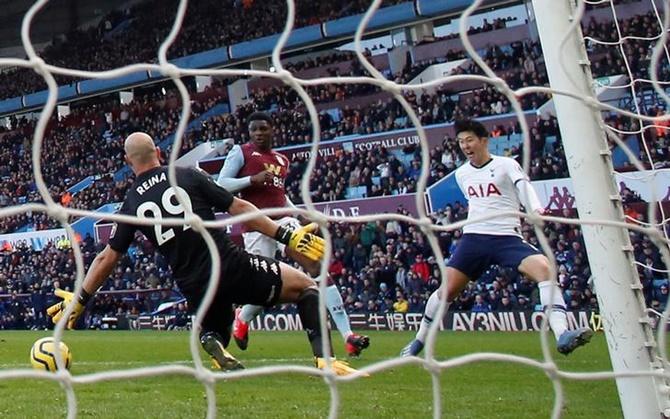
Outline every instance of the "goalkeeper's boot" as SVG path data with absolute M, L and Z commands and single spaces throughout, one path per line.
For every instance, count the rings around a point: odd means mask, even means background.
M 249 332 L 249 324 L 243 321 L 240 316 L 242 310 L 239 306 L 235 311 L 235 317 L 233 325 L 233 337 L 238 347 L 242 350 L 246 350 L 248 346 Z
M 424 343 L 416 339 L 414 339 L 407 345 L 401 350 L 400 355 L 401 357 L 405 357 L 416 356 L 422 351 L 424 347 Z
M 364 349 L 368 348 L 369 344 L 369 337 L 367 336 L 355 334 L 350 334 L 346 340 L 345 348 L 348 356 L 353 357 L 358 357 Z
M 333 358 L 331 358 L 330 366 L 335 374 L 339 376 L 345 376 L 353 374 L 359 372 L 359 371 L 349 366 L 347 362 Z M 315 357 L 315 363 L 316 367 L 322 370 L 327 370 L 327 363 L 325 358 L 319 357 Z M 370 374 L 364 373 L 362 375 L 367 377 Z
M 584 327 L 573 330 L 566 330 L 559 338 L 557 344 L 557 351 L 565 355 L 569 354 L 577 348 L 586 344 L 589 342 L 593 335 L 593 331 L 587 327 Z
M 201 335 L 201 345 L 212 358 L 212 362 L 216 368 L 222 371 L 231 371 L 244 369 L 244 366 L 231 354 L 225 349 L 218 334 L 214 332 L 209 332 Z

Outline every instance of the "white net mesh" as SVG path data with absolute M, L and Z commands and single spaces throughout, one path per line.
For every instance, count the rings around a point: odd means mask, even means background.
M 592 54 L 613 49 L 624 63 L 626 83 L 615 86 L 601 86 L 605 90 L 629 90 L 627 103 L 620 103 L 620 107 L 632 114 L 613 113 L 606 120 L 608 130 L 612 132 L 621 139 L 632 136 L 638 138 L 642 148 L 635 163 L 637 168 L 650 170 L 646 175 L 651 179 L 658 175 L 658 170 L 668 166 L 664 158 L 656 153 L 659 142 L 663 142 L 667 128 L 663 119 L 666 111 L 659 105 L 667 100 L 667 91 L 670 86 L 670 82 L 664 77 L 659 80 L 659 72 L 666 71 L 670 57 L 667 42 L 667 30 L 663 31 L 664 19 L 655 2 L 651 2 L 651 11 L 645 16 L 650 20 L 647 33 L 643 34 L 628 25 L 621 25 L 614 4 L 610 4 L 612 15 L 611 25 L 616 33 L 616 40 L 610 41 L 584 35 Z M 627 215 L 629 221 L 650 227 L 654 226 L 660 229 L 667 240 L 669 232 L 664 228 L 668 220 L 662 205 L 658 205 L 659 219 L 646 223 Z M 642 74 L 632 68 L 642 68 L 649 69 L 648 74 Z M 659 117 L 645 120 L 636 119 L 641 115 Z M 619 171 L 619 177 L 626 179 L 630 177 Z M 617 124 L 622 118 L 627 118 L 623 126 Z M 662 200 L 665 196 L 654 196 L 654 200 Z M 631 66 L 630 60 L 635 60 L 635 66 Z M 587 2 L 587 4 L 598 4 L 602 2 Z
M 645 229 L 631 231 L 632 235 L 644 232 L 658 246 L 663 258 L 667 261 L 668 249 L 668 216 L 662 202 L 667 199 L 666 184 L 657 180 L 667 169 L 667 158 L 659 154 L 667 138 L 668 96 L 669 81 L 667 74 L 670 61 L 668 46 L 668 17 L 667 4 L 663 12 L 662 5 L 652 1 L 650 9 L 644 17 L 635 17 L 644 20 L 644 24 L 640 24 L 629 17 L 619 17 L 614 2 L 586 2 L 593 5 L 605 3 L 611 11 L 611 24 L 614 39 L 601 39 L 586 34 L 584 38 L 591 56 L 613 53 L 624 64 L 622 68 L 625 82 L 613 86 L 600 86 L 604 91 L 617 92 L 614 96 L 619 98 L 616 111 L 611 110 L 604 115 L 606 132 L 614 145 L 630 144 L 625 141 L 631 138 L 642 147 L 638 153 L 623 146 L 635 169 L 645 172 L 635 174 L 624 172 L 617 173 L 620 194 L 625 203 L 628 199 L 634 201 L 640 199 L 631 192 L 626 183 L 634 182 L 642 177 L 652 185 L 646 222 L 640 214 L 625 214 L 626 221 Z M 658 341 L 660 350 L 651 357 L 661 357 L 663 366 L 667 366 L 665 347 L 665 324 L 667 313 L 660 313 L 658 308 L 651 306 L 648 310 L 654 325 L 658 318 L 662 320 L 658 326 Z M 634 261 L 641 277 L 652 278 L 668 277 L 668 269 L 657 269 L 648 259 Z M 663 405 L 667 408 L 667 399 Z M 652 284 L 646 285 L 653 288 Z
M 415 112 L 403 95 L 409 91 L 419 92 L 432 87 L 474 80 L 495 87 L 509 102 L 523 133 L 523 167 L 528 170 L 530 162 L 529 126 L 518 98 L 531 93 L 559 93 L 545 87 L 533 86 L 514 90 L 489 67 L 472 46 L 467 33 L 468 17 L 481 6 L 482 1 L 475 1 L 460 17 L 460 37 L 469 56 L 480 68 L 484 75 L 456 75 L 421 84 L 400 85 L 386 79 L 363 55 L 360 43 L 369 22 L 382 0 L 373 1 L 355 34 L 357 56 L 370 77 L 332 77 L 302 80 L 284 69 L 280 57 L 293 26 L 295 9 L 293 1 L 288 1 L 286 26 L 272 53 L 272 64 L 277 71 L 217 69 L 198 70 L 178 68 L 167 61 L 167 50 L 176 38 L 185 16 L 187 1 L 181 1 L 170 33 L 158 50 L 158 64 L 137 64 L 102 72 L 92 72 L 55 67 L 39 58 L 31 42 L 29 31 L 36 13 L 48 3 L 44 0 L 35 3 L 25 16 L 22 27 L 22 40 L 28 59 L 1 59 L 0 65 L 30 68 L 42 76 L 48 85 L 49 96 L 35 129 L 32 153 L 34 179 L 45 204 L 32 203 L 0 210 L 0 218 L 28 211 L 43 212 L 60 221 L 70 235 L 74 236 L 68 216 L 102 218 L 100 213 L 64 208 L 52 199 L 43 178 L 40 157 L 47 123 L 56 106 L 58 88 L 53 75 L 63 75 L 94 79 L 114 78 L 138 71 L 158 72 L 172 79 L 180 94 L 183 106 L 169 162 L 169 179 L 172 186 L 176 184 L 175 166 L 190 113 L 189 94 L 180 77 L 201 75 L 266 77 L 276 79 L 295 90 L 303 100 L 312 123 L 311 157 L 301 184 L 301 194 L 307 210 L 295 210 L 318 222 L 328 243 L 326 254 L 330 255 L 330 235 L 326 227 L 329 222 L 362 222 L 393 219 L 419 226 L 435 255 L 443 255 L 434 232 L 442 230 L 450 231 L 463 227 L 465 221 L 441 227 L 434 226 L 425 210 L 423 196 L 427 186 L 430 156 L 426 134 Z M 339 217 L 321 214 L 316 209 L 310 195 L 310 175 L 315 169 L 320 140 L 319 116 L 306 88 L 326 83 L 337 84 L 371 83 L 390 93 L 404 109 L 420 137 L 422 171 L 419 180 L 416 206 L 420 215 L 415 218 L 394 214 L 384 214 L 356 217 Z M 650 169 L 647 176 L 654 177 L 661 162 L 654 160 L 655 144 L 649 130 L 665 128 L 658 121 L 668 121 L 670 100 L 667 94 L 668 80 L 659 80 L 659 69 L 667 68 L 670 57 L 667 40 L 670 19 L 667 4 L 662 12 L 652 0 L 655 32 L 643 35 L 626 33 L 617 19 L 615 1 L 587 2 L 591 5 L 610 4 L 617 36 L 614 41 L 586 38 L 591 49 L 612 48 L 618 50 L 625 64 L 627 83 L 606 89 L 628 89 L 631 100 L 628 108 L 595 102 L 590 98 L 582 98 L 585 102 L 632 122 L 630 127 L 608 126 L 609 139 L 626 150 L 638 169 Z M 169 374 L 181 374 L 195 377 L 207 390 L 207 417 L 216 417 L 216 381 L 288 372 L 322 376 L 330 389 L 329 417 L 337 417 L 340 404 L 338 383 L 361 379 L 360 375 L 337 377 L 331 371 L 296 365 L 265 367 L 227 373 L 215 373 L 204 367 L 200 356 L 197 326 L 212 301 L 219 277 L 219 254 L 212 238 L 205 228 L 217 228 L 250 219 L 252 214 L 215 222 L 205 222 L 188 210 L 183 220 L 151 220 L 105 214 L 106 219 L 145 225 L 159 224 L 169 226 L 187 223 L 203 235 L 212 254 L 214 263 L 209 288 L 198 311 L 190 340 L 191 355 L 196 366 L 168 365 L 75 375 L 62 368 L 55 374 L 24 369 L 0 371 L 0 380 L 20 377 L 59 381 L 67 394 L 68 418 L 77 416 L 77 400 L 73 385 Z M 479 352 L 443 361 L 437 359 L 434 347 L 438 326 L 436 321 L 427 340 L 425 358 L 393 358 L 362 369 L 371 374 L 406 364 L 422 364 L 433 377 L 433 417 L 443 416 L 440 375 L 449 368 L 485 360 L 519 364 L 543 370 L 552 383 L 555 395 L 551 417 L 560 417 L 565 401 L 562 380 L 603 380 L 618 376 L 610 371 L 585 373 L 560 371 L 552 357 L 546 330 L 541 334 L 543 359 L 539 360 L 499 353 Z M 603 220 L 596 224 L 622 227 L 650 237 L 660 250 L 666 265 L 670 266 L 668 250 L 668 218 L 662 209 L 658 215 L 656 202 L 662 197 L 652 195 L 647 222 L 633 220 L 635 225 Z M 649 70 L 647 77 L 636 74 L 630 69 L 628 42 L 642 42 Z M 665 106 L 665 113 L 649 116 L 641 106 L 642 93 L 654 91 Z M 533 223 L 540 243 L 556 269 L 553 253 L 540 227 L 542 219 L 529 215 L 527 221 Z M 77 273 L 75 293 L 80 291 L 84 273 L 81 249 L 77 242 L 73 242 Z M 622 137 L 638 135 L 642 143 L 641 159 L 628 149 Z M 666 366 L 664 333 L 667 310 L 657 336 L 661 350 L 655 352 Z M 631 371 L 627 376 L 650 375 L 668 378 L 660 368 L 653 371 Z M 543 217 L 546 221 L 580 225 L 582 220 L 557 217 Z M 66 315 L 57 325 L 54 335 L 58 341 L 63 337 Z M 585 3 L 578 2 L 575 21 L 577 26 L 584 11 Z M 443 257 L 436 260 L 442 277 L 446 278 Z M 320 309 L 322 324 L 326 324 L 326 310 L 323 304 Z M 267 215 L 284 213 L 283 209 L 261 211 Z M 328 255 L 322 269 L 324 275 L 330 259 Z M 179 202 L 184 203 L 184 197 L 177 192 Z M 326 285 L 324 280 L 320 285 L 323 293 Z M 443 304 L 437 317 L 442 318 Z

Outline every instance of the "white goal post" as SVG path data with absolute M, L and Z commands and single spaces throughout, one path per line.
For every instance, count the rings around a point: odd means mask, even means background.
M 623 413 L 626 418 L 656 418 L 670 415 L 670 401 L 664 384 L 663 368 L 647 313 L 641 285 L 634 262 L 631 243 L 624 222 L 622 202 L 613 177 L 614 171 L 600 107 L 594 97 L 591 73 L 579 21 L 582 14 L 576 10 L 585 6 L 572 0 L 531 0 L 534 12 L 558 119 L 570 175 L 574 182 L 574 189 L 586 247 L 597 291 L 599 305 Z

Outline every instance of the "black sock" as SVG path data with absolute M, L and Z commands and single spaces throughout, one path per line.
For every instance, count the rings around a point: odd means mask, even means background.
M 307 334 L 314 356 L 319 357 L 324 357 L 322 344 L 324 338 L 321 333 L 321 329 L 319 321 L 319 294 L 317 290 L 309 288 L 302 292 L 297 301 L 298 311 L 303 327 Z M 330 348 L 330 352 L 332 356 L 332 346 L 330 346 L 330 338 L 329 334 L 325 337 Z

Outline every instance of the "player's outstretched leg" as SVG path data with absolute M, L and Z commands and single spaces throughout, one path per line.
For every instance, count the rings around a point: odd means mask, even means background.
M 540 302 L 547 310 L 548 318 L 548 322 L 557 342 L 557 351 L 566 355 L 589 342 L 593 334 L 592 330 L 588 328 L 581 328 L 574 330 L 568 330 L 568 323 L 566 315 L 566 305 L 561 288 L 554 280 L 541 280 L 544 278 L 550 278 L 548 261 L 544 255 L 532 255 L 524 259 L 520 265 L 519 270 L 537 281 L 540 297 Z
M 306 331 L 315 359 L 316 368 L 323 369 L 327 368 L 327 364 L 323 350 L 324 340 L 326 345 L 330 345 L 330 337 L 322 335 L 319 321 L 318 310 L 318 291 L 313 288 L 308 288 L 300 294 L 297 302 L 298 310 L 303 326 Z M 346 362 L 332 358 L 331 361 L 331 366 L 334 372 L 338 375 L 347 375 L 358 372 L 349 366 Z M 332 354 L 332 345 L 329 352 Z
M 401 357 L 405 357 L 416 356 L 422 351 L 424 347 L 424 343 L 416 338 L 411 341 L 401 350 L 400 355 Z
M 402 349 L 400 355 L 404 357 L 418 355 L 424 347 L 428 332 L 433 321 L 436 317 L 440 306 L 440 294 L 445 291 L 447 295 L 446 304 L 444 312 L 446 313 L 453 298 L 461 293 L 470 280 L 469 276 L 459 269 L 450 265 L 446 267 L 446 282 L 444 278 L 440 288 L 432 293 L 427 301 L 422 320 L 414 340 L 412 341 Z M 459 249 L 463 250 L 463 246 L 459 246 L 449 261 L 460 260 L 457 256 Z
M 370 341 L 368 336 L 351 333 L 346 340 L 345 348 L 347 353 L 350 357 L 358 357 L 363 350 L 369 347 Z
M 419 329 L 414 339 L 407 344 L 400 352 L 401 357 L 417 356 L 423 350 L 426 337 L 431 324 L 439 308 L 440 299 L 439 298 L 439 292 L 436 290 L 430 295 L 425 308 L 423 317 L 420 324 Z M 446 309 L 448 309 L 448 301 Z
M 244 366 L 231 354 L 224 348 L 224 341 L 220 334 L 213 332 L 203 332 L 200 337 L 201 344 L 203 348 L 212 358 L 212 362 L 215 367 L 223 371 L 230 371 L 244 369 Z
M 333 284 L 326 287 L 326 304 L 329 312 L 338 330 L 341 334 L 345 342 L 345 350 L 350 357 L 358 357 L 362 351 L 368 347 L 370 342 L 369 337 L 362 335 L 355 334 L 351 329 L 349 318 L 344 308 L 344 303 L 337 286 Z
M 314 357 L 315 366 L 320 369 L 327 369 L 329 364 L 336 375 L 349 375 L 358 372 L 345 362 L 334 358 L 328 360 L 325 356 L 324 347 L 328 347 L 332 353 L 330 334 L 322 335 L 319 312 L 319 294 L 315 282 L 305 274 L 291 267 L 284 263 L 280 263 L 282 285 L 279 303 L 295 302 L 297 306 L 298 311 L 303 327 L 306 332 Z
M 583 327 L 575 330 L 567 330 L 561 334 L 557 342 L 557 348 L 558 352 L 565 355 L 569 354 L 577 348 L 586 344 L 589 342 L 593 335 L 593 331 L 587 327 Z
M 263 311 L 263 307 L 261 306 L 246 304 L 241 308 L 237 308 L 235 312 L 235 317 L 233 325 L 233 337 L 238 347 L 242 350 L 246 350 L 248 346 L 249 334 L 249 323 Z

